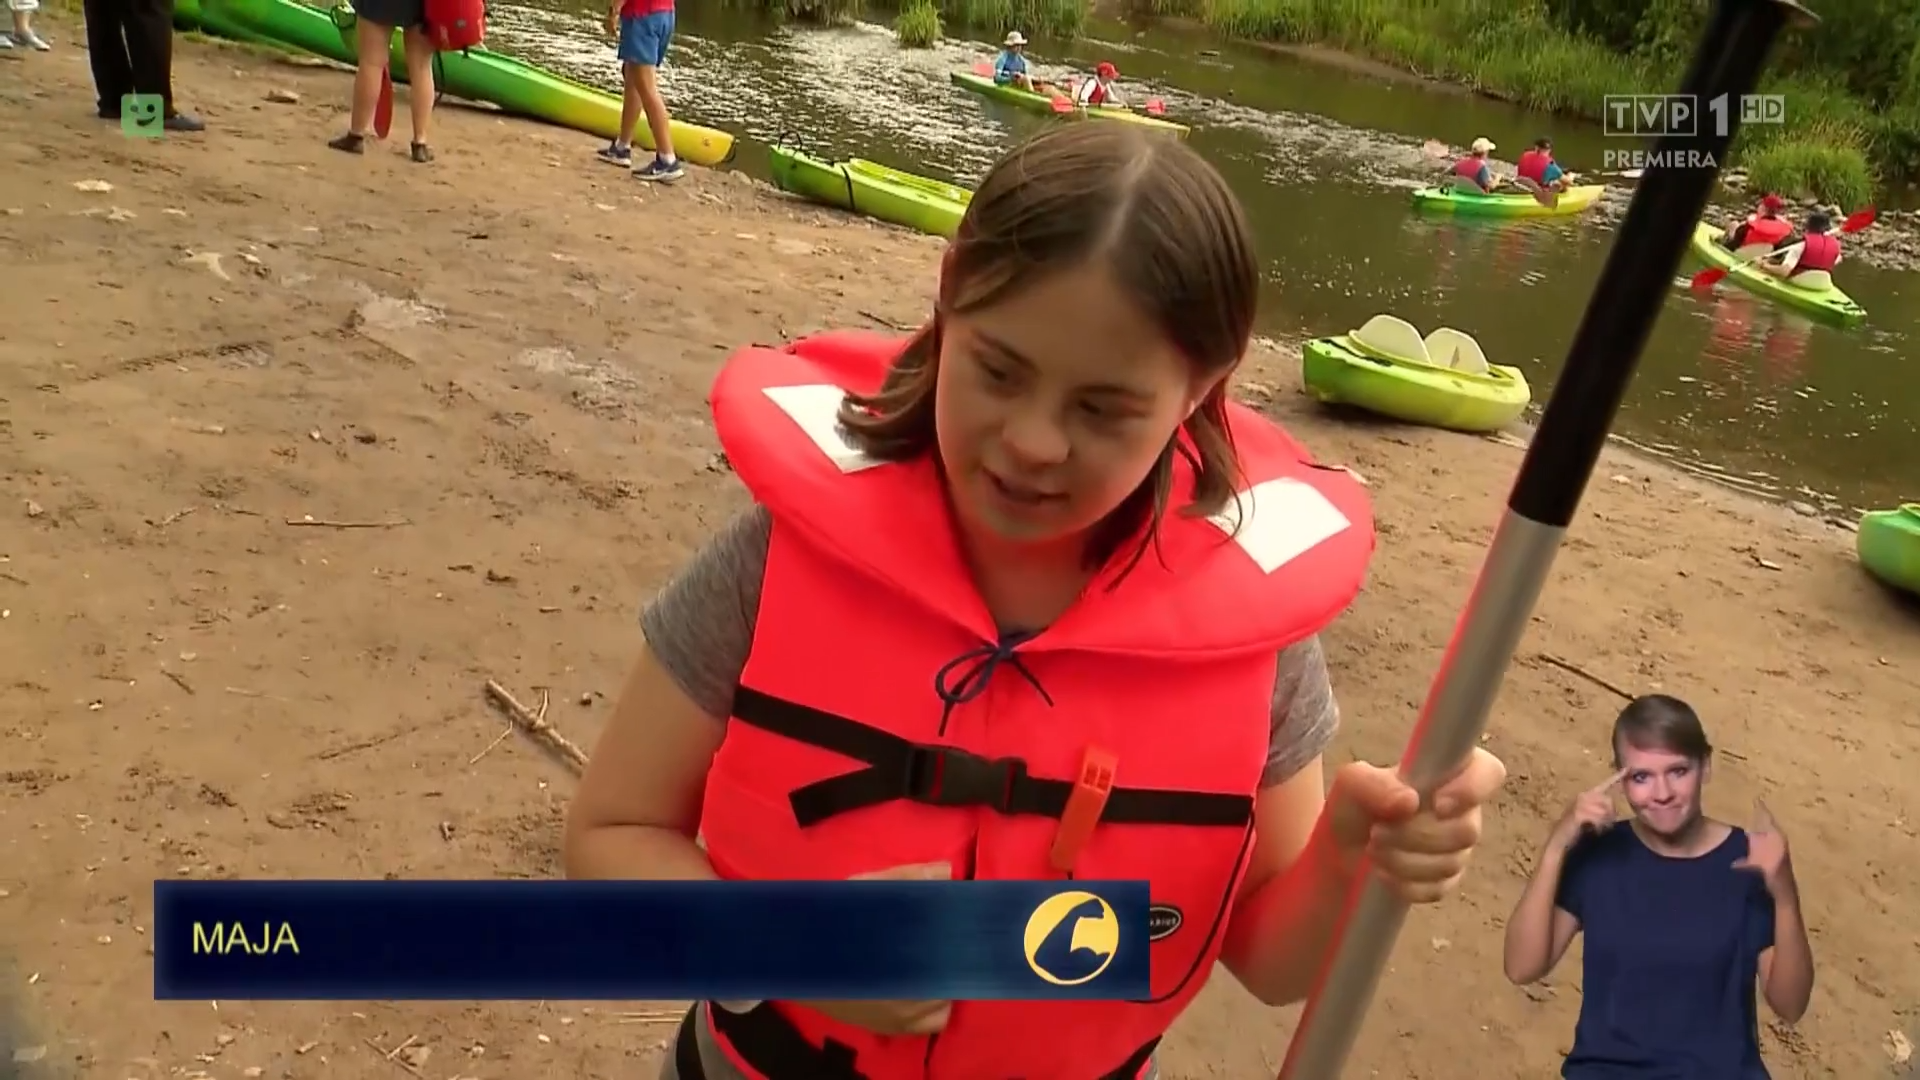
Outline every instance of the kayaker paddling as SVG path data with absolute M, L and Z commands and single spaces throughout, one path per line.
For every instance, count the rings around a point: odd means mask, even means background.
M 1535 140 L 1530 149 L 1522 154 L 1517 164 L 1517 175 L 1519 179 L 1529 181 L 1539 189 L 1558 193 L 1566 191 L 1570 184 L 1571 177 L 1554 161 L 1551 139 L 1542 137 Z
M 1779 246 L 1792 234 L 1792 224 L 1780 214 L 1786 203 L 1777 195 L 1769 193 L 1762 197 L 1752 214 L 1723 237 L 1721 243 L 1730 250 L 1737 251 L 1744 247 Z
M 1084 80 L 1074 89 L 1073 100 L 1076 105 L 1087 107 L 1126 107 L 1126 103 L 1113 83 L 1118 77 L 1117 65 L 1103 60 L 1097 66 L 1094 76 Z
M 1456 887 L 1504 769 L 1480 748 L 1426 801 L 1392 769 L 1344 763 L 1326 791 L 1323 756 L 1339 720 L 1317 633 L 1357 595 L 1375 539 L 1365 489 L 1344 471 L 1317 466 L 1287 433 L 1228 396 L 1227 381 L 1251 343 L 1261 275 L 1245 213 L 1221 176 L 1185 144 L 1126 124 L 1054 125 L 1007 155 L 982 180 L 943 259 L 933 312 L 910 339 L 851 331 L 740 351 L 724 365 L 710 394 L 720 443 L 755 503 L 703 547 L 642 613 L 643 646 L 569 810 L 564 859 L 572 878 L 765 880 L 798 878 L 1147 879 L 1167 919 L 1152 944 L 1150 1001 L 703 1002 L 688 1012 L 662 1076 L 681 1080 L 1151 1077 L 1158 1042 L 1221 962 L 1262 1001 L 1299 1001 L 1314 983 L 1362 865 L 1405 902 L 1432 902 Z M 1097 806 L 1076 776 L 1113 776 Z
M 1796 244 L 1788 244 L 1779 258 L 1770 258 L 1758 263 L 1760 270 L 1796 284 L 1831 284 L 1830 274 L 1842 257 L 1842 243 L 1832 232 L 1833 225 L 1831 217 L 1823 211 L 1813 211 L 1806 219 L 1804 237 Z M 1816 273 L 1819 278 L 1808 278 Z
M 1025 54 L 1026 40 L 1019 31 L 1008 32 L 1003 44 L 1003 48 L 993 63 L 993 78 L 997 85 L 1010 86 L 1036 93 L 1044 93 L 1048 85 L 1032 76 Z
M 1484 193 L 1492 193 L 1495 184 L 1490 165 L 1490 155 L 1497 145 L 1485 137 L 1478 137 L 1471 144 L 1470 153 L 1456 162 L 1451 171 L 1452 176 L 1470 181 Z

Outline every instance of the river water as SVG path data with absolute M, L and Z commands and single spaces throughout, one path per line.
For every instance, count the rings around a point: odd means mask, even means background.
M 1631 195 L 1630 181 L 1613 177 L 1603 202 L 1576 218 L 1490 223 L 1415 212 L 1407 196 L 1447 164 L 1422 148 L 1431 139 L 1457 147 L 1485 134 L 1509 162 L 1538 134 L 1554 137 L 1558 159 L 1580 172 L 1598 172 L 1610 143 L 1593 125 L 1539 115 L 1469 95 L 1366 76 L 1179 28 L 1136 29 L 1096 18 L 1080 41 L 1030 45 L 1032 58 L 1085 68 L 1113 59 L 1131 99 L 1160 96 L 1170 116 L 1193 125 L 1190 143 L 1222 171 L 1248 208 L 1267 267 L 1261 333 L 1290 342 L 1342 332 L 1386 311 L 1423 329 L 1452 325 L 1477 337 L 1492 361 L 1522 368 L 1544 404 Z M 1907 358 L 1920 312 L 1912 273 L 1874 268 L 1855 258 L 1838 272 L 1843 287 L 1871 314 L 1866 326 L 1848 331 L 1818 324 L 1727 284 L 1697 296 L 1677 277 L 1616 431 L 1682 466 L 1751 491 L 1839 514 L 1920 496 L 1920 372 Z M 970 186 L 1016 137 L 1052 120 L 988 103 L 949 84 L 947 74 L 992 55 L 987 43 L 949 40 L 932 50 L 901 50 L 885 25 L 826 30 L 777 26 L 752 11 L 683 5 L 673 55 L 661 81 L 677 114 L 748 138 L 733 166 L 766 177 L 765 143 L 780 139 L 824 158 L 859 156 Z M 490 9 L 491 45 L 618 92 L 618 70 L 598 4 L 545 0 L 551 6 Z

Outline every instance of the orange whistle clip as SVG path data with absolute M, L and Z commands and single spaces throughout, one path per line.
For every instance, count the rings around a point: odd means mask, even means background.
M 1112 789 L 1117 757 L 1103 748 L 1089 746 L 1084 753 L 1079 772 L 1062 812 L 1058 829 L 1050 854 L 1050 866 L 1059 873 L 1070 874 L 1099 821 Z

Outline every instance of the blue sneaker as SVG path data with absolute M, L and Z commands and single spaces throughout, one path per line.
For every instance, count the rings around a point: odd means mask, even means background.
M 670 183 L 684 177 L 684 168 L 678 160 L 665 161 L 656 156 L 654 160 L 642 169 L 635 170 L 633 174 L 636 179 L 648 182 Z
M 632 154 L 630 146 L 621 146 L 616 141 L 598 151 L 598 157 L 602 160 L 614 164 L 625 166 L 631 166 Z

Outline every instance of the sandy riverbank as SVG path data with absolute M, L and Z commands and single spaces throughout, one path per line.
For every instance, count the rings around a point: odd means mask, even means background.
M 635 644 L 637 603 L 744 496 L 714 456 L 702 395 L 729 349 L 834 325 L 913 322 L 926 305 L 939 243 L 792 204 L 736 177 L 695 170 L 675 189 L 647 190 L 592 160 L 594 140 L 461 109 L 441 110 L 436 164 L 409 164 L 402 140 L 356 160 L 323 147 L 340 124 L 347 77 L 227 49 L 182 45 L 178 95 L 210 121 L 206 136 L 134 141 L 96 119 L 76 26 L 49 19 L 59 51 L 0 66 L 0 291 L 0 523 L 0 949 L 46 1058 L 87 1077 L 389 1077 L 409 1061 L 422 1077 L 645 1076 L 669 1025 L 619 1017 L 648 1005 L 153 1004 L 145 928 L 155 876 L 551 876 L 570 773 L 501 726 L 479 695 L 489 677 L 533 701 L 550 692 L 554 723 L 589 746 Z M 1884 1038 L 1920 1010 L 1920 938 L 1898 912 L 1920 904 L 1915 838 L 1920 619 L 1863 579 L 1840 532 L 1619 457 L 1605 463 L 1503 697 L 1489 743 L 1513 769 L 1482 860 L 1460 898 L 1412 919 L 1351 1075 L 1456 1080 L 1553 1075 L 1578 1005 L 1577 968 L 1523 993 L 1499 975 L 1499 928 L 1551 816 L 1596 778 L 1617 687 L 1668 689 L 1698 702 L 1724 748 L 1712 803 L 1737 821 L 1763 792 L 1794 840 L 1822 969 L 1814 1009 L 1798 1031 L 1765 1035 L 1776 1077 L 1865 1077 L 1888 1070 Z M 1378 499 L 1382 549 L 1366 596 L 1328 634 L 1347 719 L 1339 752 L 1390 760 L 1404 740 L 1519 457 L 1499 442 L 1334 422 L 1297 395 L 1291 356 L 1256 355 L 1247 388 L 1328 459 L 1359 470 Z M 1245 1079 L 1272 1073 L 1292 1023 L 1219 980 L 1183 1022 L 1168 1054 L 1171 1076 Z

